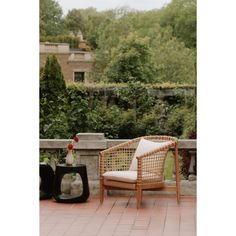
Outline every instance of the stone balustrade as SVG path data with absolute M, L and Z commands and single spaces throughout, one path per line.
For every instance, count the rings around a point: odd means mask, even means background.
M 80 138 L 79 143 L 75 143 L 74 148 L 76 155 L 76 162 L 79 163 L 86 164 L 87 168 L 88 175 L 90 187 L 90 191 L 93 195 L 98 193 L 99 169 L 99 152 L 105 149 L 124 142 L 129 140 L 121 139 L 105 139 L 104 134 L 102 133 L 80 133 L 76 135 Z M 181 191 L 183 195 L 192 195 L 196 194 L 196 174 L 195 170 L 196 162 L 196 151 L 197 149 L 196 144 L 196 140 L 180 139 L 178 145 L 179 153 L 181 156 L 181 151 L 186 150 L 188 151 L 190 159 L 189 161 L 188 180 L 181 180 Z M 54 152 L 60 150 L 65 149 L 70 140 L 66 139 L 40 139 L 40 149 Z M 175 176 L 174 169 L 173 169 L 173 180 Z M 168 180 L 169 184 L 174 184 L 169 180 Z

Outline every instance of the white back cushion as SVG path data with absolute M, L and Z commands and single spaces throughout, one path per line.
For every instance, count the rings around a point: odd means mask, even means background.
M 165 145 L 169 143 L 171 143 L 171 141 L 159 142 L 154 142 L 147 140 L 143 138 L 141 138 L 134 154 L 129 170 L 132 171 L 137 171 L 137 159 L 136 157 L 144 154 L 144 153 L 152 151 Z

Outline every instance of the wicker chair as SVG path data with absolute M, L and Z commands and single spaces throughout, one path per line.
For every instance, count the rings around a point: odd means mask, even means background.
M 132 190 L 136 190 L 137 208 L 140 207 L 142 199 L 142 190 L 170 190 L 176 192 L 177 203 L 179 204 L 180 198 L 179 175 L 178 146 L 178 141 L 175 137 L 167 136 L 143 136 L 145 137 L 139 137 L 107 149 L 100 152 L 100 202 L 102 205 L 104 198 L 104 190 L 113 189 Z M 164 181 L 164 166 L 167 153 L 171 147 L 175 149 L 175 158 L 176 180 L 176 186 L 165 186 Z M 151 150 L 145 151 L 140 154 L 136 153 L 139 146 L 141 142 L 141 138 L 147 142 L 156 144 L 153 145 L 160 145 Z

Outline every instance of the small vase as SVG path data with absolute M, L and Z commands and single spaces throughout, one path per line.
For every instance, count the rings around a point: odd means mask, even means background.
M 66 155 L 65 161 L 67 165 L 72 165 L 74 161 L 74 157 L 72 151 L 73 150 L 68 150 L 67 157 Z

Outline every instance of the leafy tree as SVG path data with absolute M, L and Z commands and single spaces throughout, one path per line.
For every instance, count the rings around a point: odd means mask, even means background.
M 98 11 L 94 8 L 90 7 L 91 8 L 83 9 L 73 9 L 69 11 L 65 18 L 65 22 L 68 30 L 72 31 L 76 36 L 80 30 L 83 35 L 83 36 L 88 42 L 92 49 L 96 49 L 98 46 L 98 42 L 100 35 L 100 33 L 103 33 L 106 26 L 107 27 L 108 26 L 108 22 L 112 22 L 115 18 L 115 12 L 114 10 L 110 10 L 101 12 L 96 12 Z
M 196 0 L 171 0 L 173 1 L 160 11 L 160 22 L 161 26 L 165 27 L 167 26 L 171 26 L 173 30 L 173 35 L 185 43 L 186 47 L 191 48 L 196 48 Z
M 135 34 L 130 34 L 127 38 L 123 40 L 119 43 L 118 47 L 113 50 L 112 55 L 111 61 L 108 65 L 105 72 L 110 82 L 119 82 L 138 81 L 147 83 L 151 81 L 153 71 L 152 70 L 152 66 L 150 60 L 150 54 L 151 56 L 150 49 L 148 44 L 149 40 L 147 37 L 143 38 L 138 38 Z
M 67 27 L 76 37 L 79 32 L 80 32 L 84 33 L 85 29 L 82 16 L 80 12 L 80 10 L 76 9 L 71 9 L 73 10 L 69 10 L 67 15 L 65 19 L 65 22 Z
M 173 38 L 165 41 L 161 40 L 155 40 L 153 47 L 153 55 L 155 63 L 155 69 L 154 82 L 170 82 L 183 84 L 186 83 L 192 84 L 196 84 L 196 70 L 195 66 L 196 62 L 196 58 L 195 51 L 185 47 L 183 43 L 179 42 L 176 38 Z
M 57 1 L 53 0 L 40 0 L 40 35 L 56 35 L 65 34 L 66 31 L 63 19 L 63 13 L 62 9 Z
M 138 80 L 146 83 L 153 82 L 159 83 L 164 82 L 185 83 L 196 84 L 196 52 L 195 48 L 187 48 L 184 39 L 174 33 L 173 25 L 169 24 L 163 25 L 164 13 L 167 7 L 160 10 L 156 10 L 144 12 L 128 10 L 120 10 L 121 14 L 118 14 L 118 10 L 113 10 L 110 16 L 101 20 L 100 25 L 97 29 L 96 34 L 93 35 L 96 48 L 94 52 L 95 56 L 95 62 L 92 74 L 94 81 L 126 82 L 130 80 L 136 80 L 138 74 Z M 148 54 L 143 53 L 143 58 L 139 58 L 142 52 L 135 46 L 131 44 L 137 41 L 137 39 L 146 40 L 145 44 Z M 128 42 L 128 38 L 133 34 L 133 42 Z M 180 11 L 182 8 L 174 8 L 174 11 Z M 188 14 L 195 14 L 193 11 Z

